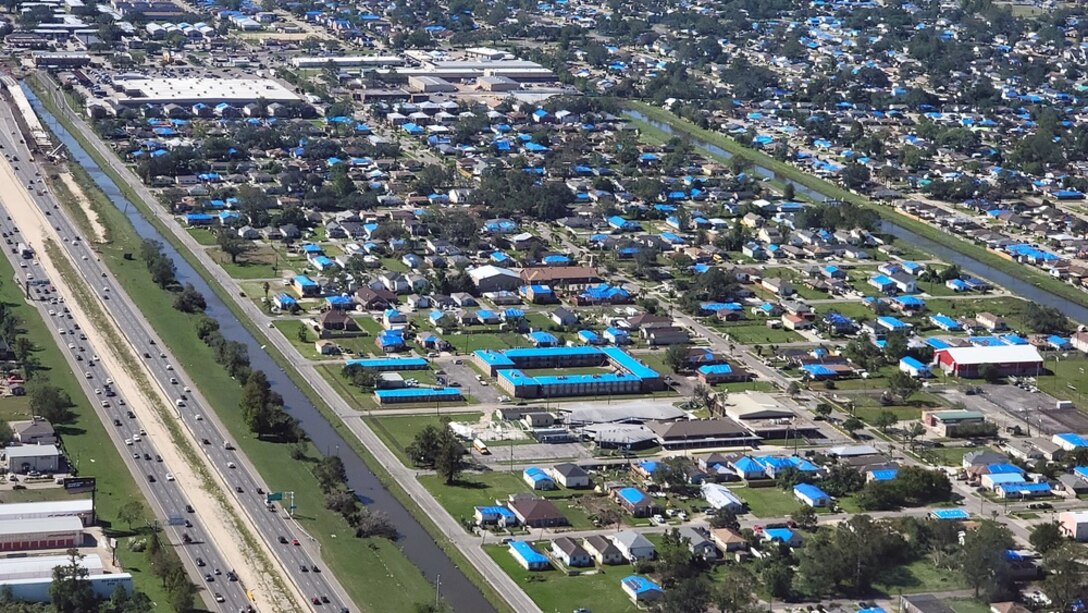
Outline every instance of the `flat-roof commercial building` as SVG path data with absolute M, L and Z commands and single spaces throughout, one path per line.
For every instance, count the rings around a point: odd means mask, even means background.
M 985 423 L 985 416 L 980 412 L 976 411 L 951 409 L 949 410 L 929 411 L 923 412 L 921 419 L 924 425 L 932 429 L 941 436 L 947 437 L 955 435 L 957 428 L 976 426 Z
M 34 472 L 49 474 L 59 471 L 62 454 L 56 445 L 19 445 L 4 448 L 5 466 L 9 472 L 23 474 Z
M 305 69 L 319 69 L 331 65 L 339 68 L 402 66 L 406 61 L 402 56 L 376 56 L 351 56 L 329 57 L 296 57 L 289 60 L 293 67 Z
M 84 525 L 89 524 L 92 518 L 93 508 L 93 501 L 89 498 L 67 500 L 0 504 L 0 523 L 17 520 L 40 519 L 59 517 L 78 517 Z
M 9 580 L 51 577 L 53 568 L 57 566 L 69 564 L 69 559 L 67 555 L 45 555 L 41 556 L 23 556 L 8 558 L 0 558 L 0 584 Z M 90 575 L 99 575 L 104 573 L 106 569 L 101 557 L 94 553 L 84 554 L 78 565 L 87 570 Z
M 497 385 L 505 392 L 517 398 L 542 398 L 580 396 L 606 396 L 624 394 L 648 393 L 664 389 L 665 383 L 660 374 L 617 347 L 602 347 L 580 346 L 519 349 L 503 351 L 480 350 L 474 353 L 474 362 L 497 378 Z M 586 367 L 590 366 L 611 367 L 618 371 L 609 373 L 533 376 L 523 371 L 544 368 L 556 369 Z
M 267 79 L 211 78 L 147 78 L 140 75 L 127 78 L 117 77 L 114 82 L 123 88 L 124 95 L 117 98 L 117 103 L 122 106 L 160 105 L 165 104 L 193 105 L 199 102 L 212 105 L 225 102 L 234 105 L 242 105 L 262 100 L 268 103 L 284 103 L 302 101 L 299 96 L 274 80 Z
M 417 388 L 387 389 L 380 389 L 375 391 L 375 396 L 379 404 L 416 403 L 455 402 L 461 401 L 463 397 L 459 389 L 455 388 Z
M 53 567 L 69 564 L 68 555 L 48 555 L 0 559 L 0 588 L 10 588 L 14 601 L 25 602 L 51 602 L 49 588 L 51 584 Z M 132 593 L 132 576 L 127 573 L 109 573 L 100 557 L 96 553 L 85 554 L 78 564 L 88 572 L 86 579 L 97 597 L 104 599 L 109 598 L 118 585 L 128 593 Z
M 80 546 L 83 538 L 83 522 L 77 517 L 49 517 L 51 518 L 11 520 L 0 522 L 0 552 L 39 549 L 66 549 Z

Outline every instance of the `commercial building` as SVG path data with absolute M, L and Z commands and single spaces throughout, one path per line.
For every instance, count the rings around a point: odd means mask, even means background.
M 68 564 L 70 559 L 65 555 L 23 557 L 0 559 L 0 589 L 10 589 L 13 599 L 20 602 L 35 602 L 44 603 L 51 602 L 49 591 L 52 580 L 52 570 L 57 566 Z M 101 558 L 96 554 L 86 554 L 79 563 L 88 573 L 86 579 L 97 597 L 101 599 L 107 599 L 112 595 L 117 586 L 121 586 L 126 592 L 132 593 L 132 576 L 127 573 L 107 573 Z
M 922 413 L 922 421 L 924 425 L 932 429 L 942 437 L 955 436 L 956 430 L 967 426 L 976 426 L 985 423 L 985 417 L 981 412 L 968 410 L 941 410 L 939 411 L 927 411 Z
M 746 446 L 758 443 L 761 439 L 733 420 L 726 418 L 714 418 L 710 419 L 670 421 L 666 422 L 649 422 L 645 425 L 657 435 L 659 444 L 666 449 L 684 449 L 708 447 L 725 447 Z
M 54 473 L 59 471 L 62 454 L 56 445 L 19 445 L 4 448 L 5 466 L 9 472 L 23 474 L 34 472 L 46 474 Z
M 83 538 L 83 523 L 78 517 L 52 517 L 48 518 L 11 520 L 0 522 L 0 552 L 39 549 L 66 549 L 80 546 Z
M 270 79 L 202 78 L 150 78 L 142 76 L 115 77 L 115 85 L 121 87 L 123 94 L 117 97 L 117 104 L 127 107 L 139 107 L 145 105 L 162 105 L 166 104 L 191 105 L 199 102 L 209 105 L 226 103 L 238 106 L 263 100 L 268 103 L 302 102 L 299 96 L 279 83 Z
M 416 403 L 458 402 L 464 399 L 458 388 L 416 388 L 392 389 L 380 389 L 375 391 L 375 396 L 379 404 Z
M 498 387 L 513 397 L 524 398 L 544 398 L 570 396 L 604 396 L 622 394 L 648 393 L 664 389 L 665 383 L 661 375 L 619 348 L 579 346 L 517 349 L 504 351 L 482 350 L 474 352 L 474 362 L 498 379 Z M 523 369 L 560 369 L 592 366 L 610 367 L 618 371 L 609 373 L 535 376 L 526 373 Z
M 87 498 L 40 502 L 33 502 L 0 504 L 0 524 L 17 520 L 42 519 L 60 517 L 77 517 L 85 526 L 91 522 L 93 511 L 93 501 Z
M 1059 514 L 1059 522 L 1062 533 L 1066 536 L 1080 542 L 1088 541 L 1088 511 L 1064 511 Z
M 979 378 L 985 369 L 990 368 L 999 376 L 1037 376 L 1043 373 L 1043 359 L 1036 348 L 1030 345 L 1001 345 L 995 346 L 952 347 L 936 350 L 934 357 L 935 362 L 945 373 L 966 378 Z

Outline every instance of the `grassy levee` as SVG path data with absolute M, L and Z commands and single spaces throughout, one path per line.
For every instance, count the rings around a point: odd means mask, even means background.
M 211 362 L 210 351 L 195 337 L 190 320 L 172 308 L 169 296 L 154 285 L 140 263 L 123 259 L 124 252 L 137 253 L 140 240 L 131 225 L 83 172 L 75 176 L 112 234 L 113 242 L 100 248 L 103 260 L 125 285 L 134 301 L 164 340 L 168 342 L 210 402 L 218 408 L 217 413 L 269 484 L 282 484 L 293 477 L 301 481 L 295 496 L 300 500 L 323 500 L 319 491 L 308 497 L 298 495 L 315 489 L 309 469 L 297 462 L 283 470 L 275 459 L 290 460 L 286 446 L 252 439 L 236 411 L 224 411 L 222 407 L 238 406 L 239 386 L 220 369 L 205 368 Z M 322 530 L 310 530 L 321 544 L 323 557 L 356 604 L 374 610 L 408 610 L 418 597 L 431 592 L 431 587 L 395 544 L 387 541 L 368 541 L 369 555 L 379 558 L 380 573 L 354 548 L 344 547 L 355 539 L 339 538 Z M 433 521 L 375 459 L 284 355 L 269 341 L 266 351 L 291 379 L 398 500 L 427 531 L 453 562 L 500 612 L 513 613 L 508 604 L 445 536 Z M 124 195 L 205 280 L 243 325 L 258 339 L 268 339 L 267 333 L 252 322 L 218 281 L 152 212 L 150 207 L 159 204 L 144 202 L 113 168 L 117 161 L 104 159 L 56 107 L 35 75 L 28 81 L 45 106 L 82 146 Z M 338 515 L 324 522 L 313 518 L 305 520 L 315 526 L 347 526 Z M 234 400 L 221 401 L 217 395 L 229 387 Z M 177 348 L 187 344 L 198 344 L 185 355 Z M 140 285 L 128 284 L 129 277 L 144 279 Z M 397 600 L 413 599 L 398 607 Z M 309 509 L 302 509 L 302 516 L 310 516 Z M 322 507 L 316 515 L 327 512 Z
M 732 154 L 743 157 L 774 172 L 781 178 L 785 178 L 826 196 L 873 210 L 886 220 L 922 236 L 934 242 L 968 256 L 1046 291 L 1083 306 L 1088 306 L 1088 294 L 1059 280 L 1053 278 L 1039 270 L 1016 263 L 983 247 L 944 232 L 928 224 L 909 217 L 887 206 L 882 206 L 871 200 L 774 158 L 762 152 L 745 146 L 721 133 L 701 128 L 661 108 L 640 101 L 627 101 L 627 106 L 653 120 L 669 124 L 675 131 L 689 135 L 720 147 Z
M 78 379 L 49 331 L 48 325 L 37 310 L 25 302 L 22 290 L 13 280 L 16 273 L 6 258 L 0 258 L 0 299 L 18 319 L 23 334 L 35 343 L 35 355 L 40 365 L 37 375 L 64 390 L 72 398 L 74 419 L 69 423 L 55 425 L 57 432 L 61 435 L 64 451 L 82 475 L 97 477 L 96 514 L 107 535 L 118 539 L 117 558 L 124 571 L 132 574 L 134 588 L 147 594 L 156 605 L 155 611 L 169 612 L 168 598 L 161 581 L 152 573 L 149 557 L 143 552 L 130 551 L 129 547 L 133 540 L 147 537 L 138 524 L 130 527 L 118 523 L 119 508 L 134 499 L 143 502 L 147 519 L 152 519 L 150 507 L 110 438 L 106 428 L 79 383 Z M 0 397 L 0 416 L 7 420 L 30 419 L 26 397 Z M 0 496 L 4 502 L 16 502 L 33 489 Z

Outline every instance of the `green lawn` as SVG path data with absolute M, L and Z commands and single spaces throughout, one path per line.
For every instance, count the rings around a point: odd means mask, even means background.
M 223 368 L 207 368 L 214 363 L 211 350 L 193 334 L 193 317 L 172 309 L 173 295 L 156 287 L 141 260 L 124 260 L 124 253 L 138 253 L 140 240 L 127 220 L 111 204 L 103 207 L 103 221 L 113 230 L 113 243 L 100 246 L 102 259 L 177 358 L 178 362 L 192 377 L 228 429 L 230 436 L 255 465 L 267 489 L 293 490 L 300 505 L 297 516 L 300 526 L 320 542 L 322 555 L 328 569 L 336 574 L 354 602 L 364 609 L 409 610 L 418 601 L 417 595 L 431 591 L 430 585 L 417 568 L 410 563 L 396 544 L 384 539 L 355 539 L 348 525 L 340 516 L 324 508 L 323 495 L 312 475 L 309 462 L 293 461 L 285 445 L 254 438 L 245 426 L 237 410 L 242 389 Z M 86 454 L 100 454 L 108 445 L 97 443 Z M 118 465 L 108 472 L 127 474 L 117 457 Z M 316 457 L 319 451 L 311 445 L 306 449 L 309 457 Z M 101 474 L 106 472 L 97 464 L 94 472 Z M 102 198 L 101 192 L 96 192 L 93 197 Z M 121 500 L 133 497 L 126 493 Z M 100 492 L 99 505 L 104 500 Z
M 227 274 L 236 279 L 279 279 L 286 264 L 281 254 L 268 246 L 262 246 L 239 256 L 236 262 L 232 262 L 230 257 L 217 247 L 210 248 L 208 252 L 214 261 L 222 267 Z
M 545 612 L 568 612 L 580 608 L 586 608 L 596 613 L 637 613 L 641 610 L 631 602 L 620 586 L 621 579 L 634 571 L 630 565 L 623 565 L 603 567 L 591 574 L 583 574 L 579 576 L 568 576 L 554 569 L 542 572 L 531 572 L 522 568 L 510 554 L 507 545 L 492 545 L 484 547 L 486 551 L 503 569 L 530 597 Z M 540 543 L 537 547 L 538 551 L 546 552 L 547 543 Z
M 459 481 L 453 485 L 446 485 L 441 478 L 435 475 L 426 475 L 419 477 L 420 482 L 432 493 L 443 507 L 457 520 L 471 520 L 474 515 L 474 507 L 494 504 L 498 500 L 506 500 L 510 494 L 533 492 L 521 478 L 521 471 L 511 472 L 496 472 L 480 474 L 476 473 L 462 475 Z M 595 497 L 597 495 L 561 488 L 557 490 L 534 492 L 538 495 L 550 499 L 569 521 L 573 529 L 590 529 L 594 527 L 588 512 L 579 500 L 584 496 Z
M 888 594 L 934 592 L 947 591 L 963 589 L 967 587 L 965 583 L 958 573 L 937 568 L 927 557 L 910 563 L 890 569 L 885 575 L 874 584 L 874 588 Z
M 305 357 L 310 360 L 325 359 L 337 359 L 337 356 L 320 356 L 315 347 L 315 343 L 319 336 L 303 321 L 291 319 L 273 320 L 274 327 Z M 305 341 L 299 335 L 299 329 L 305 330 Z
M 470 353 L 477 350 L 499 350 L 517 347 L 525 347 L 530 344 L 524 336 L 513 333 L 480 333 L 464 334 L 454 333 L 445 335 L 444 338 L 460 353 Z
M 187 228 L 187 232 L 196 239 L 199 244 L 206 246 L 211 246 L 217 244 L 217 239 L 214 233 L 210 230 L 206 228 L 196 227 Z
M 446 421 L 478 422 L 482 417 L 482 413 L 475 412 L 469 413 L 445 414 L 441 416 L 427 415 L 393 416 L 366 418 L 368 423 L 386 444 L 406 465 L 410 466 L 410 462 L 404 452 L 405 448 L 423 428 L 429 425 L 440 426 Z
M 990 613 L 991 610 L 988 604 L 974 600 L 964 599 L 951 599 L 944 602 L 957 613 Z
M 952 447 L 924 448 L 916 447 L 916 453 L 925 459 L 940 465 L 957 467 L 962 466 L 963 456 L 967 453 L 974 451 L 982 450 L 988 448 L 981 446 L 976 446 L 972 447 Z
M 753 380 L 744 382 L 724 383 L 713 386 L 714 390 L 732 392 L 737 393 L 747 391 L 774 392 L 778 389 L 772 382 L 760 380 Z
M 1062 400 L 1070 400 L 1081 410 L 1088 409 L 1088 360 L 1078 355 L 1074 357 L 1074 352 L 1070 352 L 1070 358 L 1063 358 L 1058 361 L 1048 360 L 1045 365 L 1047 369 L 1051 374 L 1037 378 L 1037 386 L 1044 392 Z
M 804 337 L 793 331 L 780 328 L 771 328 L 760 323 L 748 324 L 717 326 L 718 330 L 730 336 L 735 342 L 748 345 L 763 344 L 773 344 L 804 341 Z
M 785 517 L 801 507 L 800 502 L 793 496 L 792 492 L 787 492 L 773 485 L 769 487 L 730 487 L 732 491 L 747 503 L 751 514 L 759 518 L 774 518 Z

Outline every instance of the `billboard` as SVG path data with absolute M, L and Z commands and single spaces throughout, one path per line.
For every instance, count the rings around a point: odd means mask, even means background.
M 66 492 L 70 494 L 81 493 L 90 491 L 92 492 L 96 490 L 96 477 L 69 477 L 63 479 L 63 487 Z

